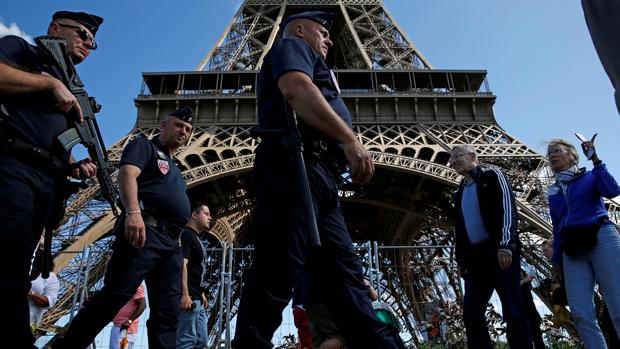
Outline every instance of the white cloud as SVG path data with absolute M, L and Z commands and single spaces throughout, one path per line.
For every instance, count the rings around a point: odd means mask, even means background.
M 10 26 L 6 26 L 6 24 L 1 21 L 0 22 L 0 37 L 6 36 L 9 35 L 15 35 L 21 37 L 28 42 L 32 44 L 34 44 L 33 38 L 29 35 L 24 32 L 15 22 L 11 23 Z

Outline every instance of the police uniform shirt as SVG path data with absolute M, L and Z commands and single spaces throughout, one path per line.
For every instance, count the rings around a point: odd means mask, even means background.
M 68 129 L 68 118 L 55 105 L 55 101 L 50 91 L 42 92 L 6 95 L 0 95 L 0 102 L 9 114 L 8 123 L 10 127 L 9 133 L 30 144 L 50 151 L 64 162 L 68 160 L 69 153 L 65 150 L 57 139 L 60 134 Z M 50 65 L 50 61 L 38 47 L 29 44 L 21 38 L 16 36 L 6 36 L 0 39 L 0 62 L 14 68 L 36 74 L 48 74 L 60 80 L 61 74 L 56 65 Z
M 335 112 L 351 127 L 352 123 L 350 114 L 344 102 L 340 97 L 335 77 L 320 55 L 311 48 L 302 38 L 283 38 L 274 45 L 267 55 L 259 76 L 258 83 L 259 125 L 264 128 L 287 128 L 287 122 L 284 104 L 284 98 L 277 85 L 278 79 L 287 72 L 299 71 L 308 75 Z
M 187 276 L 188 290 L 190 295 L 193 300 L 202 300 L 201 295 L 202 291 L 201 287 L 206 267 L 205 254 L 206 254 L 204 246 L 200 240 L 196 231 L 186 226 L 181 236 L 181 243 L 183 251 L 183 258 L 188 259 L 187 268 Z
M 141 172 L 137 179 L 138 187 L 138 197 L 145 211 L 155 213 L 158 218 L 169 218 L 187 222 L 190 215 L 190 204 L 186 192 L 186 184 L 174 159 L 169 156 L 168 147 L 157 138 L 152 140 L 141 137 L 135 137 L 123 150 L 120 165 L 130 164 L 140 168 Z

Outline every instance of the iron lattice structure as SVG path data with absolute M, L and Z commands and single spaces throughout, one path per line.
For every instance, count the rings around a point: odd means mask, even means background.
M 535 244 L 550 236 L 551 228 L 547 214 L 546 189 L 550 178 L 544 157 L 506 132 L 497 123 L 492 109 L 496 97 L 488 87 L 485 70 L 435 70 L 398 26 L 380 0 L 247 0 L 240 7 L 229 26 L 195 71 L 143 73 L 143 88 L 136 99 L 137 121 L 132 131 L 109 149 L 110 160 L 118 165 L 123 147 L 135 136 L 153 137 L 157 135 L 159 122 L 170 112 L 182 106 L 192 108 L 196 117 L 189 144 L 179 150 L 177 156 L 187 182 L 189 198 L 208 202 L 216 218 L 211 233 L 222 242 L 244 245 L 252 243 L 254 185 L 251 172 L 257 140 L 250 137 L 249 130 L 257 122 L 256 80 L 265 54 L 277 38 L 279 21 L 292 13 L 313 9 L 331 10 L 338 15 L 332 34 L 334 41 L 333 53 L 328 58 L 334 67 L 344 100 L 351 112 L 359 139 L 372 154 L 378 169 L 371 183 L 363 187 L 345 184 L 341 192 L 344 212 L 354 241 L 376 241 L 385 245 L 443 246 L 452 244 L 452 194 L 461 179 L 447 166 L 451 147 L 458 144 L 470 144 L 475 147 L 483 163 L 501 168 L 508 173 L 517 196 L 521 236 L 524 243 Z M 46 314 L 40 328 L 55 332 L 55 322 L 70 311 L 72 297 L 80 271 L 80 257 L 74 253 L 94 244 L 88 264 L 88 290 L 99 288 L 107 262 L 114 218 L 94 185 L 73 198 L 53 247 L 56 254 L 55 263 L 63 286 L 57 305 Z M 433 288 L 432 274 L 422 276 L 409 273 L 400 288 L 396 282 L 387 283 L 387 298 L 404 320 L 425 313 L 421 301 L 440 296 Z M 453 258 L 444 248 L 437 253 L 420 256 L 415 253 L 402 253 L 397 256 L 399 265 L 414 265 L 419 258 L 433 266 L 433 259 Z M 455 290 L 460 289 L 458 275 L 453 271 L 444 271 Z M 541 257 L 534 253 L 525 256 L 534 264 L 543 265 Z M 615 202 L 608 205 L 614 221 L 618 217 Z M 210 327 L 223 326 L 212 313 Z M 545 265 L 539 270 L 548 273 Z M 231 294 L 238 296 L 237 288 Z

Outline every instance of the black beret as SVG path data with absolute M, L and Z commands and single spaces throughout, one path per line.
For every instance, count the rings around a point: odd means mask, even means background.
M 103 18 L 95 15 L 83 12 L 61 11 L 55 12 L 52 17 L 52 20 L 60 19 L 64 18 L 74 20 L 78 22 L 84 26 L 94 35 L 96 35 L 97 30 L 104 20 Z
M 289 16 L 282 21 L 280 25 L 281 30 L 284 30 L 288 24 L 292 21 L 296 19 L 308 19 L 318 23 L 324 27 L 329 31 L 334 21 L 335 14 L 330 12 L 320 11 L 307 11 L 305 12 L 298 13 Z
M 193 115 L 191 109 L 190 109 L 186 107 L 181 107 L 168 115 L 176 117 L 188 123 L 193 124 Z

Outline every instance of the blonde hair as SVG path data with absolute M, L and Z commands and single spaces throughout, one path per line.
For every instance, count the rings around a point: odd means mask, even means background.
M 564 147 L 572 156 L 574 161 L 574 165 L 579 163 L 579 155 L 574 145 L 570 142 L 566 140 L 558 138 L 556 138 L 547 141 L 548 147 L 551 146 L 555 146 L 559 145 Z

